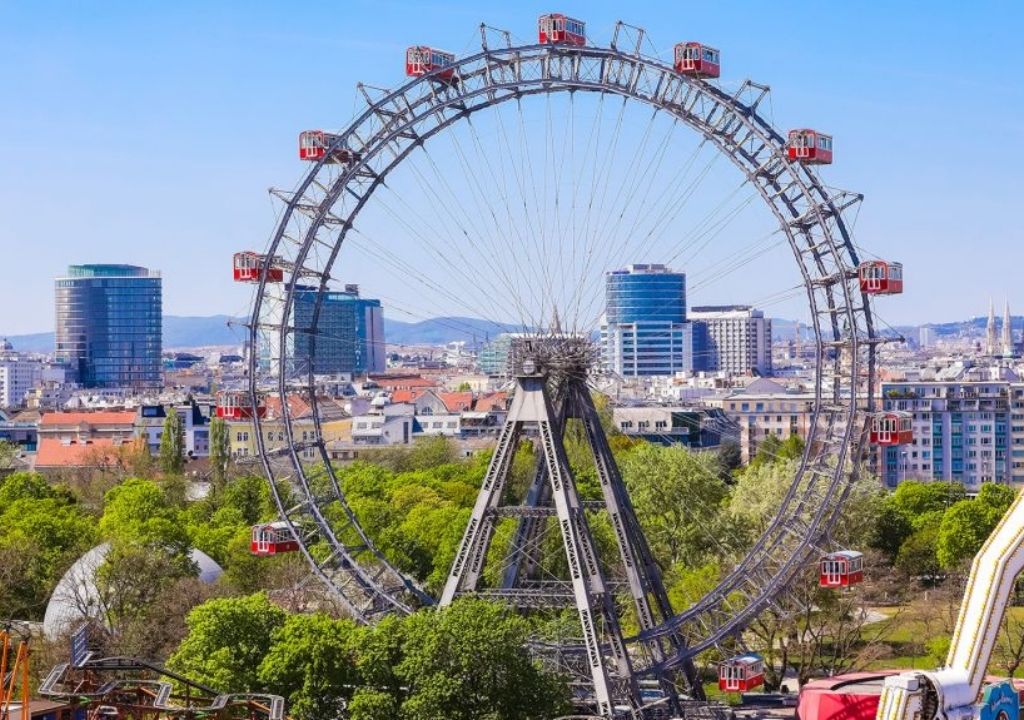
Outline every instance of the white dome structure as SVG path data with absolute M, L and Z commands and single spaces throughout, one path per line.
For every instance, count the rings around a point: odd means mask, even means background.
M 43 632 L 48 639 L 57 640 L 67 635 L 85 620 L 102 620 L 101 598 L 96 585 L 96 575 L 111 548 L 110 543 L 104 543 L 89 550 L 71 566 L 58 583 L 48 603 L 43 620 Z M 214 583 L 224 571 L 211 557 L 197 549 L 191 549 L 190 558 L 197 568 L 197 578 L 204 583 Z

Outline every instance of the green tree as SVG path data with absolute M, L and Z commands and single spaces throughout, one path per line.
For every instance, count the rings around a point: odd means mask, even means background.
M 797 472 L 798 464 L 796 460 L 782 460 L 784 461 L 752 463 L 738 474 L 737 481 L 729 501 L 730 512 L 750 533 L 761 532 L 777 512 Z
M 681 447 L 663 447 L 646 444 L 628 453 L 621 461 L 621 470 L 636 511 L 652 549 L 661 564 L 666 567 L 682 562 L 697 563 L 724 544 L 728 545 L 733 538 L 721 532 L 722 512 L 730 490 L 722 478 L 716 457 L 709 453 L 696 453 Z
M 891 563 L 895 560 L 904 542 L 913 534 L 914 530 L 911 520 L 892 503 L 887 498 L 879 508 L 868 538 L 868 546 L 885 554 Z
M 791 434 L 781 445 L 778 452 L 779 457 L 785 459 L 799 460 L 803 455 L 805 448 L 805 441 L 799 435 Z
M 732 477 L 732 473 L 742 467 L 742 452 L 738 443 L 730 441 L 726 441 L 721 444 L 717 453 L 717 457 L 724 479 L 731 481 Z
M 137 544 L 153 547 L 162 547 L 180 555 L 186 555 L 189 549 L 189 539 L 178 512 L 168 501 L 160 487 L 151 481 L 133 478 L 109 490 L 105 496 L 105 508 L 99 525 L 102 535 L 116 543 Z
M 7 506 L 18 500 L 31 499 L 39 499 L 63 497 L 68 502 L 72 501 L 72 496 L 65 491 L 59 490 L 50 485 L 41 474 L 30 472 L 18 472 L 0 479 L 0 512 L 5 512 Z
M 361 629 L 358 636 L 357 667 L 364 685 L 382 690 L 395 698 L 399 703 L 404 699 L 406 687 L 404 680 L 397 672 L 403 656 L 403 648 L 407 635 L 407 624 L 404 619 L 389 615 L 375 625 Z
M 0 617 L 41 618 L 47 599 L 60 578 L 70 565 L 96 542 L 96 523 L 64 494 L 47 488 L 42 497 L 35 496 L 39 489 L 32 473 L 16 473 L 0 486 L 0 598 Z
M 483 601 L 463 600 L 441 611 L 418 613 L 405 619 L 405 641 L 402 648 L 403 657 L 397 669 L 409 692 L 401 707 L 401 717 L 407 720 L 477 720 L 482 717 L 497 720 L 523 720 L 556 716 L 566 708 L 568 697 L 564 681 L 541 671 L 534 663 L 525 645 L 529 632 L 529 624 L 510 608 Z
M 895 560 L 895 567 L 909 576 L 922 578 L 929 582 L 933 581 L 942 571 L 938 561 L 936 549 L 939 532 L 939 524 L 941 520 L 936 521 L 933 515 L 932 521 L 916 529 L 901 545 Z
M 290 715 L 298 720 L 320 720 L 339 717 L 359 680 L 355 657 L 356 644 L 354 640 L 357 628 L 351 621 L 333 619 L 321 613 L 310 615 L 292 615 L 273 633 L 271 650 L 262 660 L 258 673 L 260 681 L 272 692 L 286 697 Z
M 687 609 L 704 597 L 715 588 L 721 576 L 721 567 L 716 563 L 709 563 L 703 566 L 692 568 L 676 568 L 664 579 L 672 607 L 678 611 Z
M 989 482 L 983 484 L 976 498 L 976 501 L 995 510 L 1001 514 L 1005 513 L 1016 498 L 1016 493 L 1014 489 L 1006 485 Z
M 429 469 L 456 462 L 459 457 L 458 449 L 454 442 L 443 436 L 418 439 L 409 451 L 405 470 L 416 470 Z
M 915 529 L 922 527 L 929 512 L 944 511 L 956 502 L 965 498 L 966 494 L 963 485 L 957 482 L 925 482 L 908 480 L 900 483 L 889 497 L 888 503 L 910 520 Z
M 188 556 L 183 556 L 163 547 L 131 542 L 114 542 L 96 573 L 96 584 L 100 609 L 108 626 L 113 630 L 115 636 L 121 635 L 124 628 L 143 616 L 162 623 L 167 618 L 155 618 L 146 611 L 178 581 L 197 575 L 197 568 Z
M 226 422 L 221 418 L 216 417 L 211 420 L 210 427 L 210 436 L 209 459 L 211 470 L 211 477 L 214 489 L 220 491 L 227 483 L 228 473 L 231 460 L 230 445 L 230 436 Z
M 189 503 L 179 517 L 186 524 L 187 532 L 193 546 L 205 552 L 230 572 L 230 563 L 243 558 L 236 554 L 236 537 L 245 536 L 244 552 L 248 554 L 248 538 L 252 525 L 276 517 L 276 511 L 271 501 L 269 489 L 264 479 L 255 476 L 248 475 L 232 478 L 216 493 L 211 493 L 201 501 Z M 256 585 L 246 581 L 237 588 L 253 592 L 260 587 L 259 582 L 266 573 L 259 573 L 251 579 Z M 244 572 L 250 572 L 254 569 L 251 563 L 244 562 Z M 234 579 L 245 579 L 240 575 Z
M 756 453 L 750 464 L 751 467 L 758 467 L 764 465 L 769 465 L 774 463 L 781 458 L 780 453 L 782 449 L 782 442 L 776 435 L 768 435 L 761 440 L 758 444 Z
M 159 454 L 161 470 L 167 474 L 179 474 L 184 470 L 185 456 L 185 450 L 184 431 L 175 408 L 171 405 L 168 409 L 163 423 Z
M 186 618 L 187 635 L 167 663 L 169 667 L 199 682 L 218 688 L 229 688 L 237 692 L 255 692 L 263 688 L 259 673 L 261 663 L 272 649 L 274 632 L 285 625 L 286 612 L 271 603 L 264 593 L 244 597 L 220 598 L 208 601 L 193 609 Z
M 397 698 L 392 694 L 384 691 L 366 687 L 360 687 L 354 694 L 352 699 L 347 708 L 349 720 L 394 720 L 399 717 L 399 704 Z
M 17 445 L 4 440 L 0 440 L 0 470 L 10 467 L 18 453 L 19 449 Z
M 1005 512 L 1013 498 L 1012 490 L 993 485 L 987 485 L 982 487 L 977 499 L 967 499 L 956 502 L 945 513 L 939 527 L 936 545 L 936 554 L 939 564 L 945 569 L 949 570 L 970 559 L 978 552 Z

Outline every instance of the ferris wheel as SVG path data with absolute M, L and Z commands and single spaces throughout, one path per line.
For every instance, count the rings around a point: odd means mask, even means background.
M 280 521 L 254 530 L 254 552 L 301 551 L 315 574 L 353 617 L 362 622 L 436 603 L 433 595 L 379 551 L 345 498 L 323 430 L 341 411 L 320 399 L 317 384 L 331 354 L 350 341 L 322 319 L 339 288 L 353 296 L 355 282 L 382 299 L 389 312 L 411 319 L 442 315 L 452 331 L 475 333 L 465 318 L 484 318 L 494 329 L 534 340 L 555 336 L 575 353 L 601 330 L 606 275 L 632 263 L 684 264 L 692 280 L 687 292 L 769 307 L 803 298 L 814 351 L 813 406 L 804 455 L 771 523 L 710 593 L 688 608 L 670 608 L 657 576 L 650 597 L 662 598 L 618 660 L 643 655 L 629 675 L 658 677 L 688 667 L 697 654 L 727 642 L 785 593 L 802 570 L 822 559 L 823 584 L 840 585 L 858 580 L 859 557 L 832 546 L 831 536 L 868 445 L 906 442 L 901 418 L 874 414 L 876 335 L 870 297 L 902 290 L 902 268 L 896 263 L 861 260 L 852 238 L 851 219 L 862 196 L 826 186 L 817 168 L 833 161 L 832 137 L 810 128 L 781 133 L 773 126 L 769 88 L 749 80 L 730 85 L 720 79 L 723 60 L 718 50 L 698 42 L 680 42 L 661 60 L 643 30 L 619 23 L 607 46 L 592 43 L 581 20 L 548 14 L 538 22 L 537 41 L 515 42 L 511 34 L 481 26 L 481 48 L 462 57 L 427 46 L 410 47 L 404 59 L 408 80 L 395 91 L 359 85 L 366 107 L 344 130 L 302 132 L 299 158 L 313 164 L 293 191 L 275 191 L 284 207 L 266 252 L 235 255 L 235 278 L 256 287 L 251 317 L 248 396 L 225 399 L 225 414 L 253 419 L 260 457 L 280 511 Z M 648 555 L 627 499 L 610 492 L 606 500 L 624 506 L 624 536 L 641 561 Z M 283 420 L 283 438 L 266 433 L 267 402 L 274 402 Z M 457 573 L 441 597 L 443 603 L 467 586 Z M 516 391 L 524 394 L 535 369 L 531 363 Z M 462 549 L 481 554 L 469 529 Z M 698 368 L 701 353 L 691 349 L 688 362 Z M 595 654 L 614 653 L 598 642 Z

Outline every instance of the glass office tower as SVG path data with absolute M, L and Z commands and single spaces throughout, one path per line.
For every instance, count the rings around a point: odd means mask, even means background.
M 607 369 L 624 377 L 671 375 L 677 372 L 703 369 L 701 365 L 703 342 L 702 330 L 687 322 L 685 274 L 673 272 L 661 264 L 636 264 L 606 274 L 606 307 L 601 329 L 604 362 Z
M 161 363 L 162 341 L 162 283 L 159 274 L 138 266 L 90 264 L 69 266 L 67 276 L 55 280 L 56 334 L 56 359 L 67 366 L 68 378 L 86 387 L 106 388 L 123 387 L 142 389 L 160 387 L 162 383 Z
M 344 291 L 328 291 L 324 292 L 318 312 L 316 306 L 319 291 L 315 289 L 298 289 L 294 295 L 293 314 L 295 328 L 311 328 L 316 314 L 316 333 L 297 331 L 294 336 L 294 372 L 307 372 L 311 358 L 315 358 L 314 374 L 352 373 L 357 375 L 383 372 L 386 367 L 382 308 L 380 300 L 360 297 L 357 285 L 346 285 Z

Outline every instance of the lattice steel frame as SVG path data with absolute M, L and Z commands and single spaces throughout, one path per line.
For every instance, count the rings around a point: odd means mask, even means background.
M 784 138 L 757 112 L 769 89 L 747 80 L 733 95 L 708 82 L 681 76 L 670 67 L 633 49 L 540 45 L 488 48 L 485 41 L 481 52 L 455 62 L 455 82 L 443 82 L 436 73 L 411 80 L 394 92 L 361 87 L 369 106 L 333 144 L 359 152 L 354 165 L 316 164 L 292 193 L 282 194 L 286 206 L 266 253 L 283 258 L 294 271 L 286 286 L 282 321 L 266 323 L 261 308 L 275 296 L 261 280 L 250 320 L 250 348 L 256 348 L 262 333 L 273 333 L 282 349 L 295 334 L 310 334 L 315 348 L 318 313 L 340 249 L 359 212 L 395 166 L 434 135 L 479 110 L 532 95 L 561 92 L 609 93 L 644 103 L 685 122 L 726 155 L 757 190 L 788 240 L 806 289 L 816 342 L 815 404 L 805 455 L 773 521 L 745 558 L 702 601 L 633 641 L 677 634 L 686 638 L 685 648 L 648 670 L 658 674 L 741 632 L 830 541 L 829 534 L 857 473 L 866 437 L 860 409 L 872 410 L 876 338 L 868 297 L 860 292 L 855 278 L 858 258 L 842 213 L 860 201 L 862 196 L 826 188 L 813 168 L 788 161 Z M 268 451 L 258 417 L 255 422 L 258 449 L 282 516 L 303 541 L 303 551 L 314 571 L 357 619 L 369 622 L 383 612 L 408 612 L 415 604 L 432 602 L 422 589 L 386 561 L 359 526 L 341 491 L 320 431 L 322 421 L 314 390 L 312 365 L 278 373 L 275 390 L 280 396 L 301 391 L 314 408 L 315 439 L 298 441 L 287 402 L 282 402 L 288 448 L 283 453 Z M 319 294 L 309 326 L 288 325 L 297 284 L 317 283 Z M 254 404 L 260 386 L 257 352 L 249 357 L 249 382 Z M 301 455 L 318 455 L 323 466 L 319 488 Z M 328 502 L 343 509 L 344 527 L 331 524 L 323 511 Z M 290 485 L 300 493 L 300 502 L 292 506 L 277 484 Z

